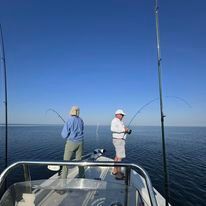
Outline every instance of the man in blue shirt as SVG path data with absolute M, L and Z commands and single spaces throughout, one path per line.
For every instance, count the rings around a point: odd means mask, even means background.
M 62 137 L 67 140 L 65 146 L 64 156 L 64 160 L 68 161 L 70 160 L 74 152 L 76 156 L 76 160 L 81 160 L 82 154 L 83 154 L 84 138 L 84 124 L 83 120 L 79 117 L 80 110 L 79 107 L 73 105 L 70 111 L 70 115 L 66 123 L 65 123 L 61 133 Z M 63 168 L 61 178 L 66 179 L 68 174 L 68 170 L 67 166 L 63 166 Z M 79 167 L 79 177 L 84 177 L 84 169 L 83 167 Z

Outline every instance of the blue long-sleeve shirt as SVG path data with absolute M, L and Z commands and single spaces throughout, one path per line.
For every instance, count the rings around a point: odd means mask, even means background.
M 84 137 L 84 124 L 83 120 L 79 117 L 75 116 L 70 116 L 67 121 L 64 125 L 64 126 L 62 130 L 61 134 L 63 138 L 67 139 L 67 141 L 74 141 L 74 142 L 78 141 L 82 141 Z

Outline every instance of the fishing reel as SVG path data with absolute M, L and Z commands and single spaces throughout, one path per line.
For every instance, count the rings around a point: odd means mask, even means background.
M 127 133 L 130 135 L 132 132 L 132 130 L 130 129 L 128 129 Z

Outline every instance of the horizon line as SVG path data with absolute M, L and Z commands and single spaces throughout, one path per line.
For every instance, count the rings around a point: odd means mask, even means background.
M 31 125 L 36 126 L 62 126 L 65 124 L 55 123 L 47 123 L 49 124 L 43 123 L 11 123 L 7 125 L 10 126 L 33 126 Z M 205 126 L 201 125 L 165 125 L 165 127 L 206 127 L 206 124 Z M 132 127 L 161 127 L 161 125 L 129 125 Z M 85 126 L 97 126 L 96 124 L 85 124 Z M 98 125 L 99 126 L 110 126 L 110 124 L 103 124 L 101 125 L 102 124 Z M 4 123 L 0 123 L 0 126 L 5 126 L 5 124 Z

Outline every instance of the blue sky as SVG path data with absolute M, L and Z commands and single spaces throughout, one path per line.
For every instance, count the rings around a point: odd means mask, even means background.
M 158 97 L 157 60 L 154 6 L 154 1 L 125 1 L 121 0 L 87 1 L 57 1 L 1 0 L 0 19 L 3 29 L 8 75 L 8 101 L 9 123 L 61 123 L 60 119 L 52 112 L 46 113 L 49 108 L 56 109 L 66 120 L 68 111 L 72 105 L 79 105 L 81 109 L 81 115 L 86 124 L 110 124 L 115 110 L 121 108 L 126 111 L 125 123 L 129 122 L 134 114 L 145 104 L 151 100 Z M 206 17 L 206 4 L 205 0 L 193 1 L 167 1 L 159 0 L 160 10 L 160 35 L 162 59 L 162 72 L 165 121 L 165 125 L 184 126 L 206 126 L 206 56 L 206 29 L 205 25 Z M 132 123 L 136 125 L 160 125 L 159 101 L 155 101 L 140 112 Z M 1 66 L 1 93 L 0 122 L 3 123 L 4 117 L 2 70 Z M 189 103 L 190 107 L 182 101 L 178 98 L 182 98 Z

